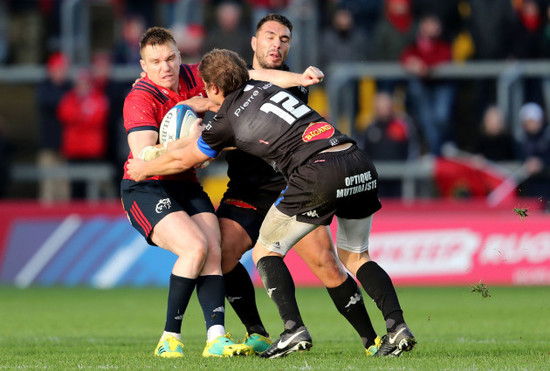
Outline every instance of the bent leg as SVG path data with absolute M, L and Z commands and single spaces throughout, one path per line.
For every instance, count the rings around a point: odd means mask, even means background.
M 299 256 L 304 260 L 311 270 L 325 286 L 336 308 L 339 312 L 353 327 L 358 333 L 365 348 L 367 348 L 374 344 L 377 336 L 367 312 L 361 293 L 354 279 L 347 274 L 336 254 L 336 250 L 333 243 L 329 228 L 326 226 L 320 226 L 304 237 L 295 245 L 294 249 Z
M 178 256 L 178 258 L 173 268 L 172 273 L 178 276 L 190 278 L 196 278 L 203 268 L 208 254 L 208 244 L 207 239 L 196 223 L 195 224 L 188 214 L 182 211 L 178 211 L 168 215 L 155 225 L 150 237 L 153 242 L 160 247 L 172 252 Z
M 169 333 L 179 339 L 183 317 L 196 284 L 196 279 L 204 264 L 207 254 L 206 239 L 198 227 L 184 211 L 178 211 L 167 215 L 155 225 L 150 237 L 153 242 L 164 249 L 174 252 L 178 257 L 174 265 L 170 278 L 165 329 L 165 333 Z M 178 229 L 179 234 L 172 233 Z
M 393 331 L 396 327 L 404 322 L 402 311 L 395 289 L 391 280 L 387 273 L 376 263 L 370 259 L 368 252 L 368 241 L 372 224 L 372 216 L 362 219 L 347 219 L 338 217 L 338 234 L 337 238 L 338 250 L 338 255 L 348 270 L 356 276 L 369 296 L 374 300 L 384 317 L 388 331 Z
M 250 237 L 243 227 L 235 221 L 227 218 L 219 218 L 219 222 L 222 235 L 222 268 L 226 289 L 226 296 L 230 304 L 245 327 L 248 334 L 252 334 L 256 333 L 266 337 L 269 336 L 261 320 L 258 310 L 255 298 L 255 290 L 251 279 L 246 269 L 239 261 L 243 254 L 247 251 L 252 248 L 252 241 Z
M 296 302 L 294 281 L 283 260 L 284 256 L 297 241 L 314 229 L 315 225 L 299 222 L 293 217 L 287 216 L 272 206 L 267 214 L 260 230 L 260 235 L 252 253 L 253 258 L 263 283 L 270 297 L 275 303 L 283 321 L 285 330 L 293 330 L 304 325 Z M 318 247 L 314 249 L 319 251 Z
M 337 256 L 335 248 L 332 241 L 332 237 L 327 226 L 319 226 L 304 237 L 294 246 L 294 250 L 304 261 L 308 266 L 312 272 L 323 284 L 327 288 L 335 287 L 341 285 L 347 278 L 347 274 L 344 269 Z

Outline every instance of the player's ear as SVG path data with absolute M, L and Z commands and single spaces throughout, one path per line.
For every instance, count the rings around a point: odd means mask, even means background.
M 213 84 L 211 84 L 211 89 L 215 95 L 219 95 L 221 90 L 217 85 Z
M 257 39 L 256 36 L 253 36 L 251 39 L 251 46 L 254 52 L 256 52 Z
M 145 61 L 142 59 L 140 59 L 140 64 L 143 71 L 147 73 L 147 69 Z

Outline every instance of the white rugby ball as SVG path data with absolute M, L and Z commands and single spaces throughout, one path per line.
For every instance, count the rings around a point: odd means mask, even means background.
M 177 139 L 185 137 L 189 134 L 189 130 L 192 124 L 198 117 L 191 107 L 184 105 L 176 105 L 167 112 L 163 119 L 159 128 L 159 142 L 162 144 L 177 140 Z

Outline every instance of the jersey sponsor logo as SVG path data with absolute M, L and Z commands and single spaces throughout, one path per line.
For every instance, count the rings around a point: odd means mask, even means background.
M 301 214 L 311 218 L 318 218 L 319 216 L 316 210 L 312 210 L 308 211 Z
M 259 94 L 259 92 L 258 90 L 254 90 L 248 98 L 247 100 L 242 103 L 239 107 L 235 109 L 234 114 L 235 116 L 239 117 L 242 111 L 244 111 Z
M 370 171 L 346 177 L 345 182 L 346 188 L 338 189 L 336 190 L 337 194 L 337 198 L 347 197 L 361 192 L 369 191 L 373 189 L 377 188 L 377 179 L 372 180 L 372 175 Z
M 159 214 L 165 209 L 167 209 L 167 210 L 171 208 L 171 202 L 169 198 L 164 198 L 166 199 L 160 199 L 157 204 L 155 208 L 156 213 L 160 213 Z
M 325 122 L 313 122 L 307 127 L 302 136 L 302 140 L 307 143 L 315 140 L 331 138 L 335 133 L 335 129 L 329 123 Z

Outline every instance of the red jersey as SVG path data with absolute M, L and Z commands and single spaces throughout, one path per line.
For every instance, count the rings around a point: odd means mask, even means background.
M 167 112 L 179 102 L 190 98 L 194 96 L 206 96 L 203 82 L 198 73 L 198 64 L 181 64 L 180 69 L 178 93 L 162 87 L 154 83 L 147 77 L 140 80 L 132 89 L 126 97 L 123 110 L 124 124 L 127 134 L 135 131 L 146 130 L 153 130 L 158 133 L 161 121 Z M 148 179 L 163 180 L 190 180 L 198 182 L 195 169 L 191 169 L 182 173 L 166 176 L 156 176 Z M 127 167 L 128 161 L 124 166 L 124 179 L 130 179 L 127 173 Z M 134 157 L 130 150 L 128 160 Z
M 58 118 L 62 125 L 62 140 L 61 151 L 65 158 L 72 160 L 97 159 L 102 159 L 105 155 L 107 147 L 107 130 L 109 110 L 109 103 L 107 98 L 103 93 L 93 88 L 87 95 L 83 96 L 78 95 L 74 90 L 69 91 L 62 99 L 59 104 L 57 112 Z
M 418 57 L 420 59 L 429 67 L 433 67 L 440 64 L 450 62 L 452 61 L 452 53 L 450 44 L 442 40 L 424 40 L 418 41 L 405 48 L 400 57 L 401 63 L 405 63 L 408 58 L 412 56 Z

